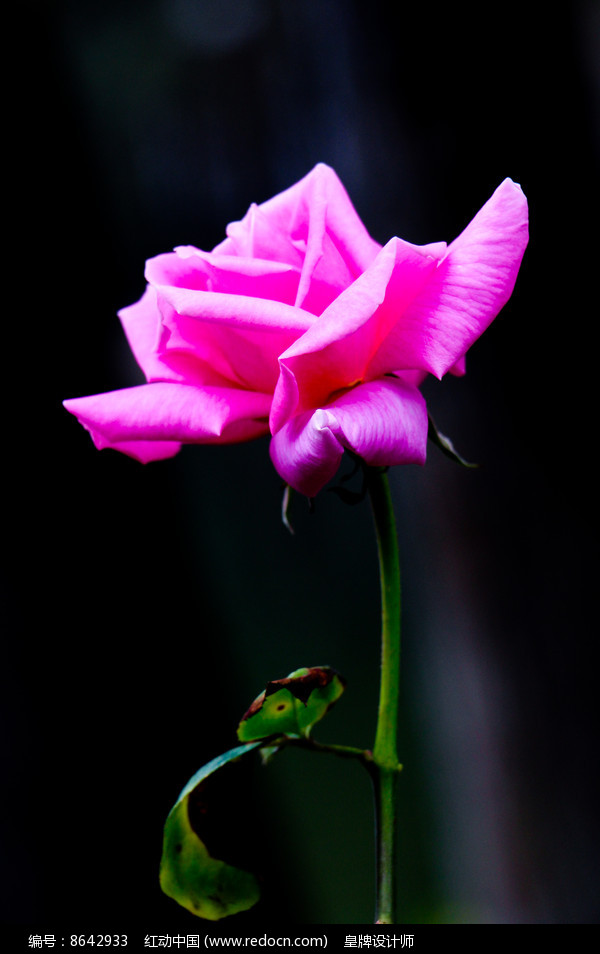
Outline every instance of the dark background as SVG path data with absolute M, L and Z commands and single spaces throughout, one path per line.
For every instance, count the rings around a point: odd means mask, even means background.
M 7 267 L 4 274 L 4 556 L 1 688 L 3 920 L 41 925 L 76 924 L 89 931 L 134 922 L 149 930 L 197 931 L 197 921 L 160 893 L 157 878 L 163 820 L 183 784 L 199 766 L 235 743 L 236 722 L 264 683 L 302 665 L 331 664 L 348 678 L 347 694 L 316 733 L 318 739 L 371 746 L 377 694 L 379 607 L 376 555 L 368 505 L 350 508 L 323 491 L 312 516 L 301 499 L 293 510 L 294 538 L 280 522 L 281 487 L 264 440 L 238 447 L 186 447 L 175 460 L 143 466 L 112 451 L 99 453 L 60 401 L 140 381 L 114 313 L 142 293 L 144 259 L 181 243 L 209 249 L 223 238 L 225 225 L 324 161 L 335 167 L 372 235 L 383 243 L 394 233 L 416 243 L 454 239 L 506 175 L 521 183 L 530 203 L 531 239 L 512 300 L 469 356 L 467 377 L 425 385 L 435 419 L 465 455 L 484 465 L 476 472 L 461 470 L 431 448 L 427 467 L 391 471 L 402 555 L 404 591 L 400 916 L 403 922 L 575 923 L 599 920 L 598 719 L 595 346 L 598 307 L 599 11 L 595 3 L 442 5 L 316 0 L 67 0 L 27 5 L 27 21 L 6 32 L 16 56 L 5 92 L 6 154 L 13 164 L 5 183 Z M 253 837 L 266 882 L 262 903 L 230 924 L 370 922 L 373 915 L 372 820 L 368 778 L 352 763 L 287 751 L 265 771 L 256 766 L 231 795 L 240 844 Z

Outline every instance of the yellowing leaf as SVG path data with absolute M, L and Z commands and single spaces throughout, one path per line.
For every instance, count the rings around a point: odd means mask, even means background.
M 345 682 L 339 674 L 329 667 L 300 668 L 285 678 L 269 682 L 264 690 L 254 701 L 243 717 L 238 727 L 238 740 L 245 742 L 259 740 L 278 735 L 307 736 L 313 725 L 321 719 L 342 694 L 345 688 Z
M 194 800 L 196 814 L 205 812 L 207 802 L 205 795 L 211 784 L 211 776 L 218 770 L 253 751 L 258 743 L 240 746 L 225 753 L 201 768 L 186 785 L 172 809 L 165 824 L 160 874 L 160 883 L 163 891 L 193 914 L 212 921 L 249 909 L 259 900 L 258 882 L 253 874 L 225 861 L 213 857 L 192 823 Z M 208 810 L 203 836 L 205 826 L 208 831 L 211 822 Z

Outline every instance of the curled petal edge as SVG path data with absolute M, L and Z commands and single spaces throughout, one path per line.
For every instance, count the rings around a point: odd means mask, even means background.
M 428 420 L 425 400 L 418 389 L 398 379 L 389 379 L 360 384 L 322 408 L 297 415 L 285 424 L 272 438 L 270 448 L 271 458 L 277 471 L 289 486 L 309 497 L 314 497 L 336 473 L 345 450 L 353 451 L 370 466 L 390 466 L 398 464 L 424 464 L 426 456 Z
M 73 414 L 90 434 L 97 449 L 112 448 L 144 462 L 170 457 L 177 453 L 182 443 L 239 443 L 268 433 L 269 395 L 232 388 L 220 387 L 201 388 L 170 382 L 157 382 L 150 384 L 63 401 L 65 409 Z

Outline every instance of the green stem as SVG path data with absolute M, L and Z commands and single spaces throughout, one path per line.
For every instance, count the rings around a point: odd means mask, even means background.
M 389 485 L 385 472 L 371 468 L 367 473 L 367 482 L 376 530 L 381 584 L 382 619 L 381 675 L 377 727 L 372 761 L 369 766 L 374 788 L 376 821 L 377 879 L 376 923 L 395 924 L 395 845 L 397 782 L 400 768 L 397 752 L 397 739 L 399 700 L 400 651 L 400 571 L 396 527 Z
M 304 748 L 316 752 L 326 754 L 332 754 L 344 758 L 355 758 L 361 761 L 369 768 L 372 761 L 372 755 L 370 751 L 350 746 L 320 743 L 309 737 L 286 737 L 282 744 L 295 747 Z

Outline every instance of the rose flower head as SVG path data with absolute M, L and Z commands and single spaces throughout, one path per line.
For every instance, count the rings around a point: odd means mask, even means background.
M 129 343 L 146 379 L 146 384 L 63 402 L 90 433 L 97 448 L 114 448 L 143 462 L 174 456 L 184 443 L 235 443 L 271 433 L 271 460 L 286 484 L 312 498 L 336 474 L 345 448 L 375 466 L 425 462 L 428 427 L 427 408 L 419 387 L 427 374 L 464 373 L 464 355 L 510 298 L 528 237 L 526 200 L 519 186 L 507 178 L 454 242 L 416 246 L 394 236 L 383 247 L 370 237 L 333 169 L 320 163 L 301 181 L 260 205 L 252 205 L 242 220 L 228 225 L 225 240 L 208 253 L 187 245 L 146 262 L 147 288 L 139 301 L 118 313 Z

